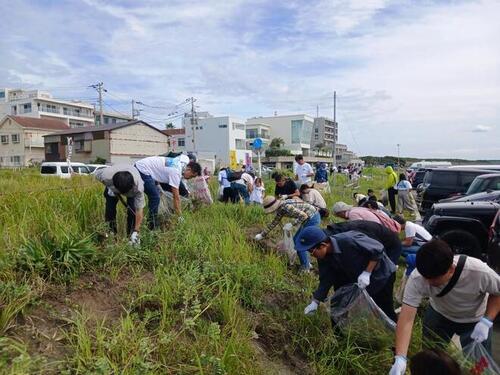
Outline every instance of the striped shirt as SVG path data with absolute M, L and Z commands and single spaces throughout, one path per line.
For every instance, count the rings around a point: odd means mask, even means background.
M 293 225 L 301 224 L 310 219 L 318 210 L 313 206 L 311 204 L 293 199 L 287 199 L 282 203 L 276 211 L 276 215 L 273 220 L 266 228 L 262 233 L 263 236 L 265 236 L 275 228 L 281 221 L 283 217 L 295 218 Z

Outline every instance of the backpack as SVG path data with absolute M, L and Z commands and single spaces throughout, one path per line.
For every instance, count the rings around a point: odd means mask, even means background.
M 227 170 L 226 168 L 227 179 L 230 183 L 231 182 L 241 179 L 243 172 L 239 171 L 234 171 L 228 168 Z
M 401 225 L 397 222 L 391 218 L 382 213 L 377 210 L 373 210 L 375 209 L 368 208 L 380 221 L 382 225 L 391 230 L 391 231 L 395 233 L 399 233 L 401 230 Z

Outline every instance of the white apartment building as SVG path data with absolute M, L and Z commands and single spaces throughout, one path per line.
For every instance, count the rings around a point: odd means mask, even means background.
M 221 165 L 229 165 L 231 162 L 231 153 L 235 158 L 237 164 L 245 164 L 247 154 L 252 152 L 246 149 L 245 122 L 239 119 L 229 116 L 225 116 L 215 117 L 206 112 L 198 112 L 196 115 L 196 121 L 191 122 L 191 117 L 189 113 L 185 114 L 182 122 L 185 130 L 185 134 L 176 134 L 171 136 L 170 141 L 174 143 L 175 147 L 171 147 L 178 152 L 182 151 L 195 153 L 200 158 L 215 160 L 215 163 Z
M 82 127 L 94 125 L 94 109 L 92 105 L 78 101 L 66 101 L 54 99 L 50 93 L 38 90 L 27 90 L 2 88 L 0 91 L 0 118 L 8 115 L 30 117 L 44 119 L 55 119 L 64 121 L 69 127 Z
M 269 125 L 256 123 L 254 124 L 246 124 L 246 129 L 247 149 L 252 150 L 253 142 L 256 138 L 260 138 L 262 141 L 262 150 L 267 149 L 271 140 L 271 128 Z
M 319 117 L 314 119 L 314 124 L 312 137 L 311 142 L 313 149 L 318 145 L 323 145 L 326 150 L 332 150 L 334 142 L 334 140 L 336 144 L 338 141 L 338 123 L 336 123 L 331 119 L 324 117 Z
M 248 119 L 246 123 L 248 129 L 252 129 L 258 125 L 265 125 L 269 127 L 269 136 L 272 138 L 281 138 L 285 143 L 283 148 L 290 150 L 291 153 L 295 155 L 299 154 L 308 155 L 310 154 L 311 146 L 311 138 L 313 129 L 314 119 L 313 117 L 303 114 L 296 115 L 289 115 L 266 117 L 256 117 Z

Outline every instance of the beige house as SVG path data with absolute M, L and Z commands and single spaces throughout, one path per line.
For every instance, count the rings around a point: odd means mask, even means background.
M 68 138 L 72 138 L 73 144 L 71 160 L 77 162 L 90 163 L 98 158 L 104 159 L 107 164 L 132 163 L 144 157 L 168 153 L 168 137 L 158 129 L 141 120 L 136 120 L 128 122 L 97 127 L 75 128 L 55 133 L 44 137 L 46 161 L 61 161 L 66 160 L 68 145 Z
M 63 121 L 55 119 L 45 118 L 38 118 L 7 115 L 0 122 L 0 167 L 22 167 L 31 165 L 42 162 L 45 158 L 44 143 L 43 136 L 60 130 L 69 129 L 69 126 Z

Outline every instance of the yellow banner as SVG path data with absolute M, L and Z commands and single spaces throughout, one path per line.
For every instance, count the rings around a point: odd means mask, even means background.
M 238 164 L 237 163 L 236 150 L 230 150 L 230 156 L 229 154 L 230 160 L 230 168 L 233 169 L 237 169 Z

